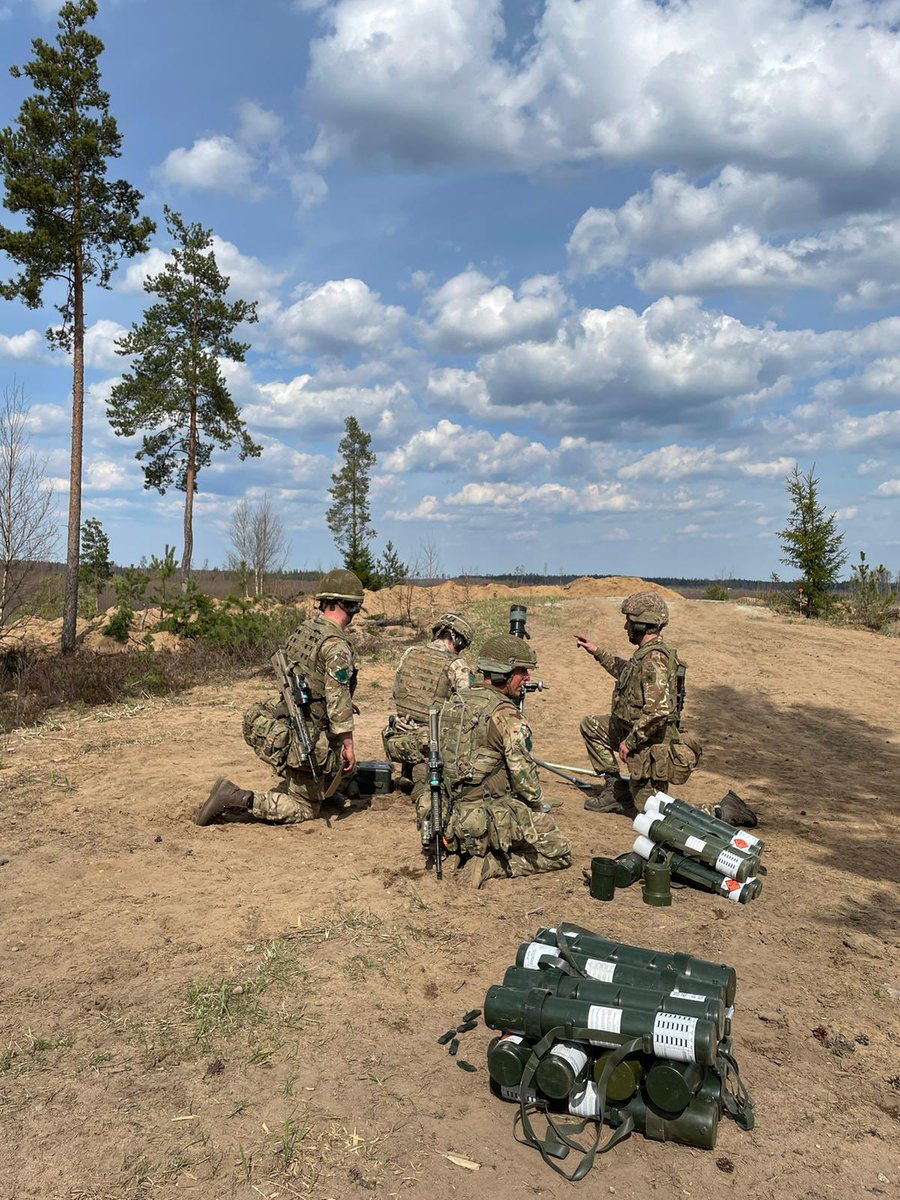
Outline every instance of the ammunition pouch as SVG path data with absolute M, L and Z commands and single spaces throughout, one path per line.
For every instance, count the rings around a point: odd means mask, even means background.
M 291 727 L 281 697 L 260 701 L 245 712 L 242 723 L 244 740 L 253 750 L 259 758 L 279 774 L 283 774 L 287 766 L 300 764 L 294 748 Z
M 670 740 L 644 747 L 630 754 L 626 764 L 633 779 L 650 779 L 679 785 L 685 783 L 698 764 L 702 755 L 702 745 L 693 734 L 680 734 Z

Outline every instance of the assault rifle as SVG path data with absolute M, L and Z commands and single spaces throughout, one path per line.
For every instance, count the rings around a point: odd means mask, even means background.
M 290 669 L 282 649 L 278 649 L 270 660 L 280 684 L 281 696 L 286 709 L 289 721 L 297 739 L 299 755 L 311 777 L 315 788 L 321 792 L 322 787 L 315 761 L 315 743 L 310 734 L 308 722 L 312 697 L 307 680 Z
M 443 841 L 442 790 L 443 765 L 440 754 L 439 741 L 439 717 L 440 709 L 432 706 L 429 710 L 429 782 L 431 806 L 430 829 L 430 838 L 433 844 L 433 853 L 436 878 L 442 880 Z

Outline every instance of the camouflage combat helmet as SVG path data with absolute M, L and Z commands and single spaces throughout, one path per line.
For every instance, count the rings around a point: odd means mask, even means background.
M 492 636 L 483 645 L 481 654 L 477 661 L 478 671 L 508 675 L 518 668 L 531 669 L 537 667 L 537 658 L 535 652 L 525 640 L 508 634 Z
M 352 571 L 342 568 L 338 568 L 330 571 L 321 579 L 315 594 L 315 600 L 330 600 L 355 603 L 361 606 L 364 599 L 364 589 L 362 583 Z
M 472 643 L 474 636 L 474 631 L 470 623 L 462 616 L 452 612 L 448 612 L 439 617 L 432 628 L 432 636 L 436 637 L 445 630 L 451 631 L 463 644 L 463 648 L 467 647 Z
M 661 628 L 667 624 L 669 619 L 668 609 L 664 599 L 660 594 L 653 591 L 645 591 L 632 594 L 625 599 L 621 606 L 621 612 L 637 624 Z

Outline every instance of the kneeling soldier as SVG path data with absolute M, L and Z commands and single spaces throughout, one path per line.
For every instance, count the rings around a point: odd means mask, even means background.
M 323 801 L 334 794 L 343 778 L 357 769 L 353 737 L 353 696 L 357 674 L 352 644 L 346 630 L 363 604 L 364 590 L 360 580 L 350 570 L 336 569 L 323 576 L 315 597 L 319 611 L 303 624 L 286 643 L 285 656 L 289 668 L 305 680 L 311 696 L 306 717 L 313 750 L 315 771 L 303 758 L 281 697 L 260 702 L 243 714 L 244 738 L 257 754 L 282 777 L 278 787 L 258 793 L 243 789 L 225 779 L 218 779 L 195 819 L 197 824 L 206 825 L 226 811 L 248 812 L 257 819 L 279 823 L 299 823 L 316 817 Z
M 483 859 L 479 886 L 492 877 L 513 877 L 568 868 L 571 864 L 571 846 L 550 815 L 531 753 L 531 732 L 517 705 L 523 688 L 537 662 L 533 649 L 520 638 L 504 634 L 488 639 L 476 664 L 483 677 L 481 685 L 458 692 L 445 702 L 440 716 L 440 747 L 447 806 L 444 835 L 448 851 Z M 430 816 L 428 792 L 420 797 L 417 807 L 420 824 Z
M 404 652 L 394 676 L 393 693 L 396 715 L 392 715 L 382 734 L 386 755 L 391 761 L 401 764 L 403 777 L 412 782 L 413 801 L 417 799 L 428 779 L 428 714 L 432 706 L 440 706 L 449 695 L 470 686 L 471 679 L 469 667 L 461 654 L 472 642 L 473 628 L 466 619 L 455 613 L 446 613 L 437 620 L 432 630 L 432 641 L 426 645 L 412 646 Z

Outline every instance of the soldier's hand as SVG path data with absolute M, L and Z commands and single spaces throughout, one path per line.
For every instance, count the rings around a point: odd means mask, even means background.
M 357 761 L 352 736 L 342 742 L 342 774 L 348 775 L 355 771 L 357 766 Z
M 623 739 L 618 748 L 618 755 L 622 762 L 626 762 L 630 751 L 625 741 Z
M 598 646 L 589 640 L 583 635 L 576 634 L 575 638 L 577 646 L 592 655 L 596 653 Z

